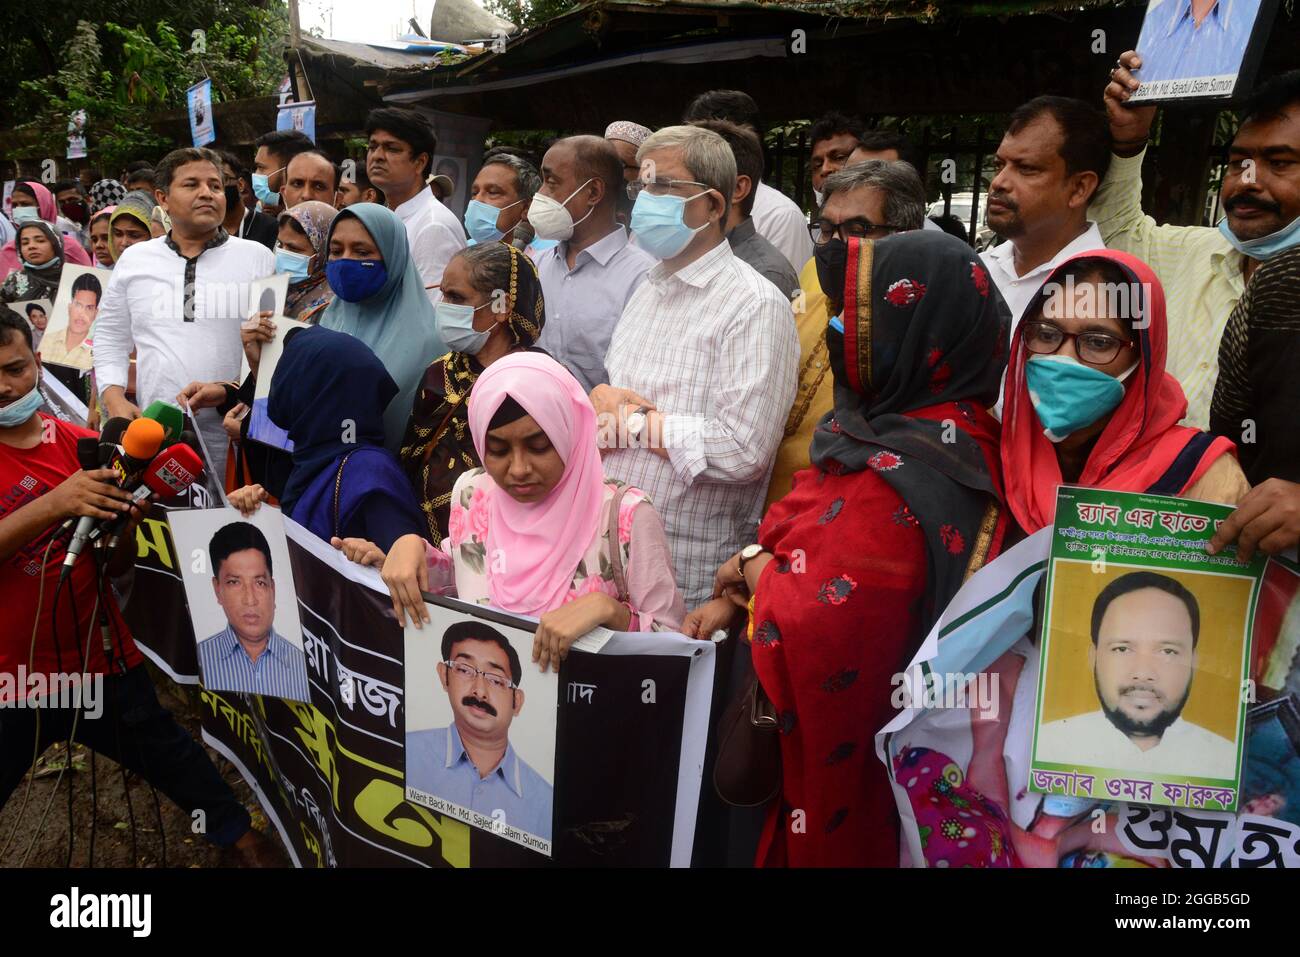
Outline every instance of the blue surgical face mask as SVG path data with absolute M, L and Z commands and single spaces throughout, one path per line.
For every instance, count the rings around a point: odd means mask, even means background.
M 268 175 L 256 173 L 252 174 L 252 189 L 256 197 L 266 206 L 276 206 L 280 204 L 280 193 L 271 191 L 269 187 L 269 180 L 270 176 L 282 171 L 277 169 L 274 173 Z
M 27 206 L 17 206 L 12 208 L 12 214 L 11 219 L 14 224 L 18 224 L 36 221 L 40 219 L 39 211 L 37 207 Z
M 478 200 L 470 200 L 467 206 L 464 221 L 465 229 L 477 244 L 497 241 L 503 238 L 506 233 L 497 228 L 498 217 L 501 212 L 520 204 L 521 200 L 504 207 L 496 207 Z
M 277 246 L 275 252 L 276 272 L 289 274 L 291 283 L 297 283 L 306 280 L 310 273 L 308 266 L 313 256 L 299 253 Z
M 685 203 L 706 194 L 707 190 L 685 198 L 668 194 L 656 196 L 643 189 L 638 196 L 631 214 L 630 225 L 640 247 L 659 259 L 670 259 L 683 251 L 695 235 L 706 227 L 707 223 L 695 228 L 688 227 L 684 221 Z
M 61 256 L 55 256 L 50 260 L 41 264 L 34 264 L 23 261 L 26 268 L 40 271 L 51 270 L 61 265 L 63 261 Z
M 476 311 L 490 303 L 484 303 L 477 307 L 440 301 L 435 306 L 435 317 L 438 329 L 448 350 L 473 355 L 478 353 L 486 343 L 493 329 L 478 331 L 473 328 L 473 321 Z
M 1096 422 L 1114 410 L 1125 397 L 1123 382 L 1136 367 L 1136 363 L 1118 378 L 1079 362 L 1072 357 L 1059 355 L 1034 355 L 1029 358 L 1025 370 L 1029 396 L 1047 438 L 1055 443 L 1062 441 L 1071 434 Z
M 841 334 L 845 333 L 842 319 L 838 314 L 829 320 L 829 326 L 833 329 Z
M 34 386 L 32 390 L 21 398 L 0 409 L 0 428 L 11 428 L 19 426 L 25 423 L 36 413 L 43 403 L 38 387 Z
M 1219 230 L 1232 246 L 1244 255 L 1255 260 L 1266 261 L 1286 250 L 1300 244 L 1300 217 L 1297 217 L 1291 224 L 1271 234 L 1251 240 L 1241 240 L 1232 233 L 1226 218 L 1219 223 Z
M 382 288 L 387 279 L 386 267 L 382 260 L 368 260 L 338 259 L 328 263 L 326 270 L 327 282 L 336 295 L 347 302 L 360 302 L 373 296 Z

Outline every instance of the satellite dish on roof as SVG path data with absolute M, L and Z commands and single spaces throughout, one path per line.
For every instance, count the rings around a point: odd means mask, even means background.
M 431 17 L 429 35 L 432 39 L 462 43 L 477 40 L 488 40 L 497 36 L 509 36 L 517 32 L 518 28 L 511 22 L 487 12 L 472 0 L 436 0 Z

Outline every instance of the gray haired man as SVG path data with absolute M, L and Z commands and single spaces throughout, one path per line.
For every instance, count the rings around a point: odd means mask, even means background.
M 594 388 L 590 395 L 606 434 L 619 436 L 604 458 L 606 474 L 647 491 L 662 516 L 677 578 L 689 608 L 709 599 L 715 569 L 753 538 L 784 421 L 794 396 L 798 345 L 789 302 L 775 286 L 734 254 L 724 235 L 738 173 L 732 149 L 717 132 L 693 126 L 673 126 L 656 131 L 638 150 L 640 178 L 628 187 L 636 197 L 630 221 L 639 246 L 660 260 L 631 298 L 615 330 L 605 362 L 611 384 Z

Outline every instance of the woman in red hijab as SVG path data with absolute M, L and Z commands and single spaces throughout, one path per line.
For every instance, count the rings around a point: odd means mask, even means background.
M 1164 292 L 1152 269 L 1136 257 L 1113 250 L 1093 250 L 1069 259 L 1054 270 L 1025 311 L 1014 336 L 1007 373 L 1001 455 L 1008 504 L 1021 531 L 1028 535 L 1052 523 L 1058 486 L 1066 484 L 1177 496 L 1234 505 L 1249 489 L 1230 440 L 1177 424 L 1186 415 L 1187 401 L 1178 380 L 1166 372 L 1167 328 Z
M 826 331 L 834 388 L 834 408 L 818 424 L 811 447 L 812 467 L 796 474 L 793 491 L 773 505 L 759 529 L 758 540 L 719 569 L 717 588 L 751 592 L 750 637 L 754 670 L 779 719 L 782 773 L 781 793 L 771 806 L 757 856 L 759 866 L 898 866 L 898 819 L 886 768 L 875 756 L 873 735 L 895 715 L 893 676 L 905 668 L 929 629 L 967 576 L 998 553 L 1009 522 L 999 504 L 998 425 L 984 410 L 995 400 L 1008 340 L 1009 313 L 971 247 L 950 236 L 917 230 L 878 240 L 835 240 L 817 252 L 823 289 L 842 289 L 842 306 Z

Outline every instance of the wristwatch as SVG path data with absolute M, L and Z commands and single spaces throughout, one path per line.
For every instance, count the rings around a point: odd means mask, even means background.
M 634 439 L 638 439 L 644 430 L 648 420 L 647 414 L 650 409 L 648 406 L 639 406 L 632 412 L 628 414 L 625 421 L 626 431 L 629 437 Z
M 755 543 L 744 547 L 739 553 L 738 564 L 738 569 L 742 578 L 744 577 L 744 568 L 748 562 L 761 554 L 766 550 L 759 544 Z

